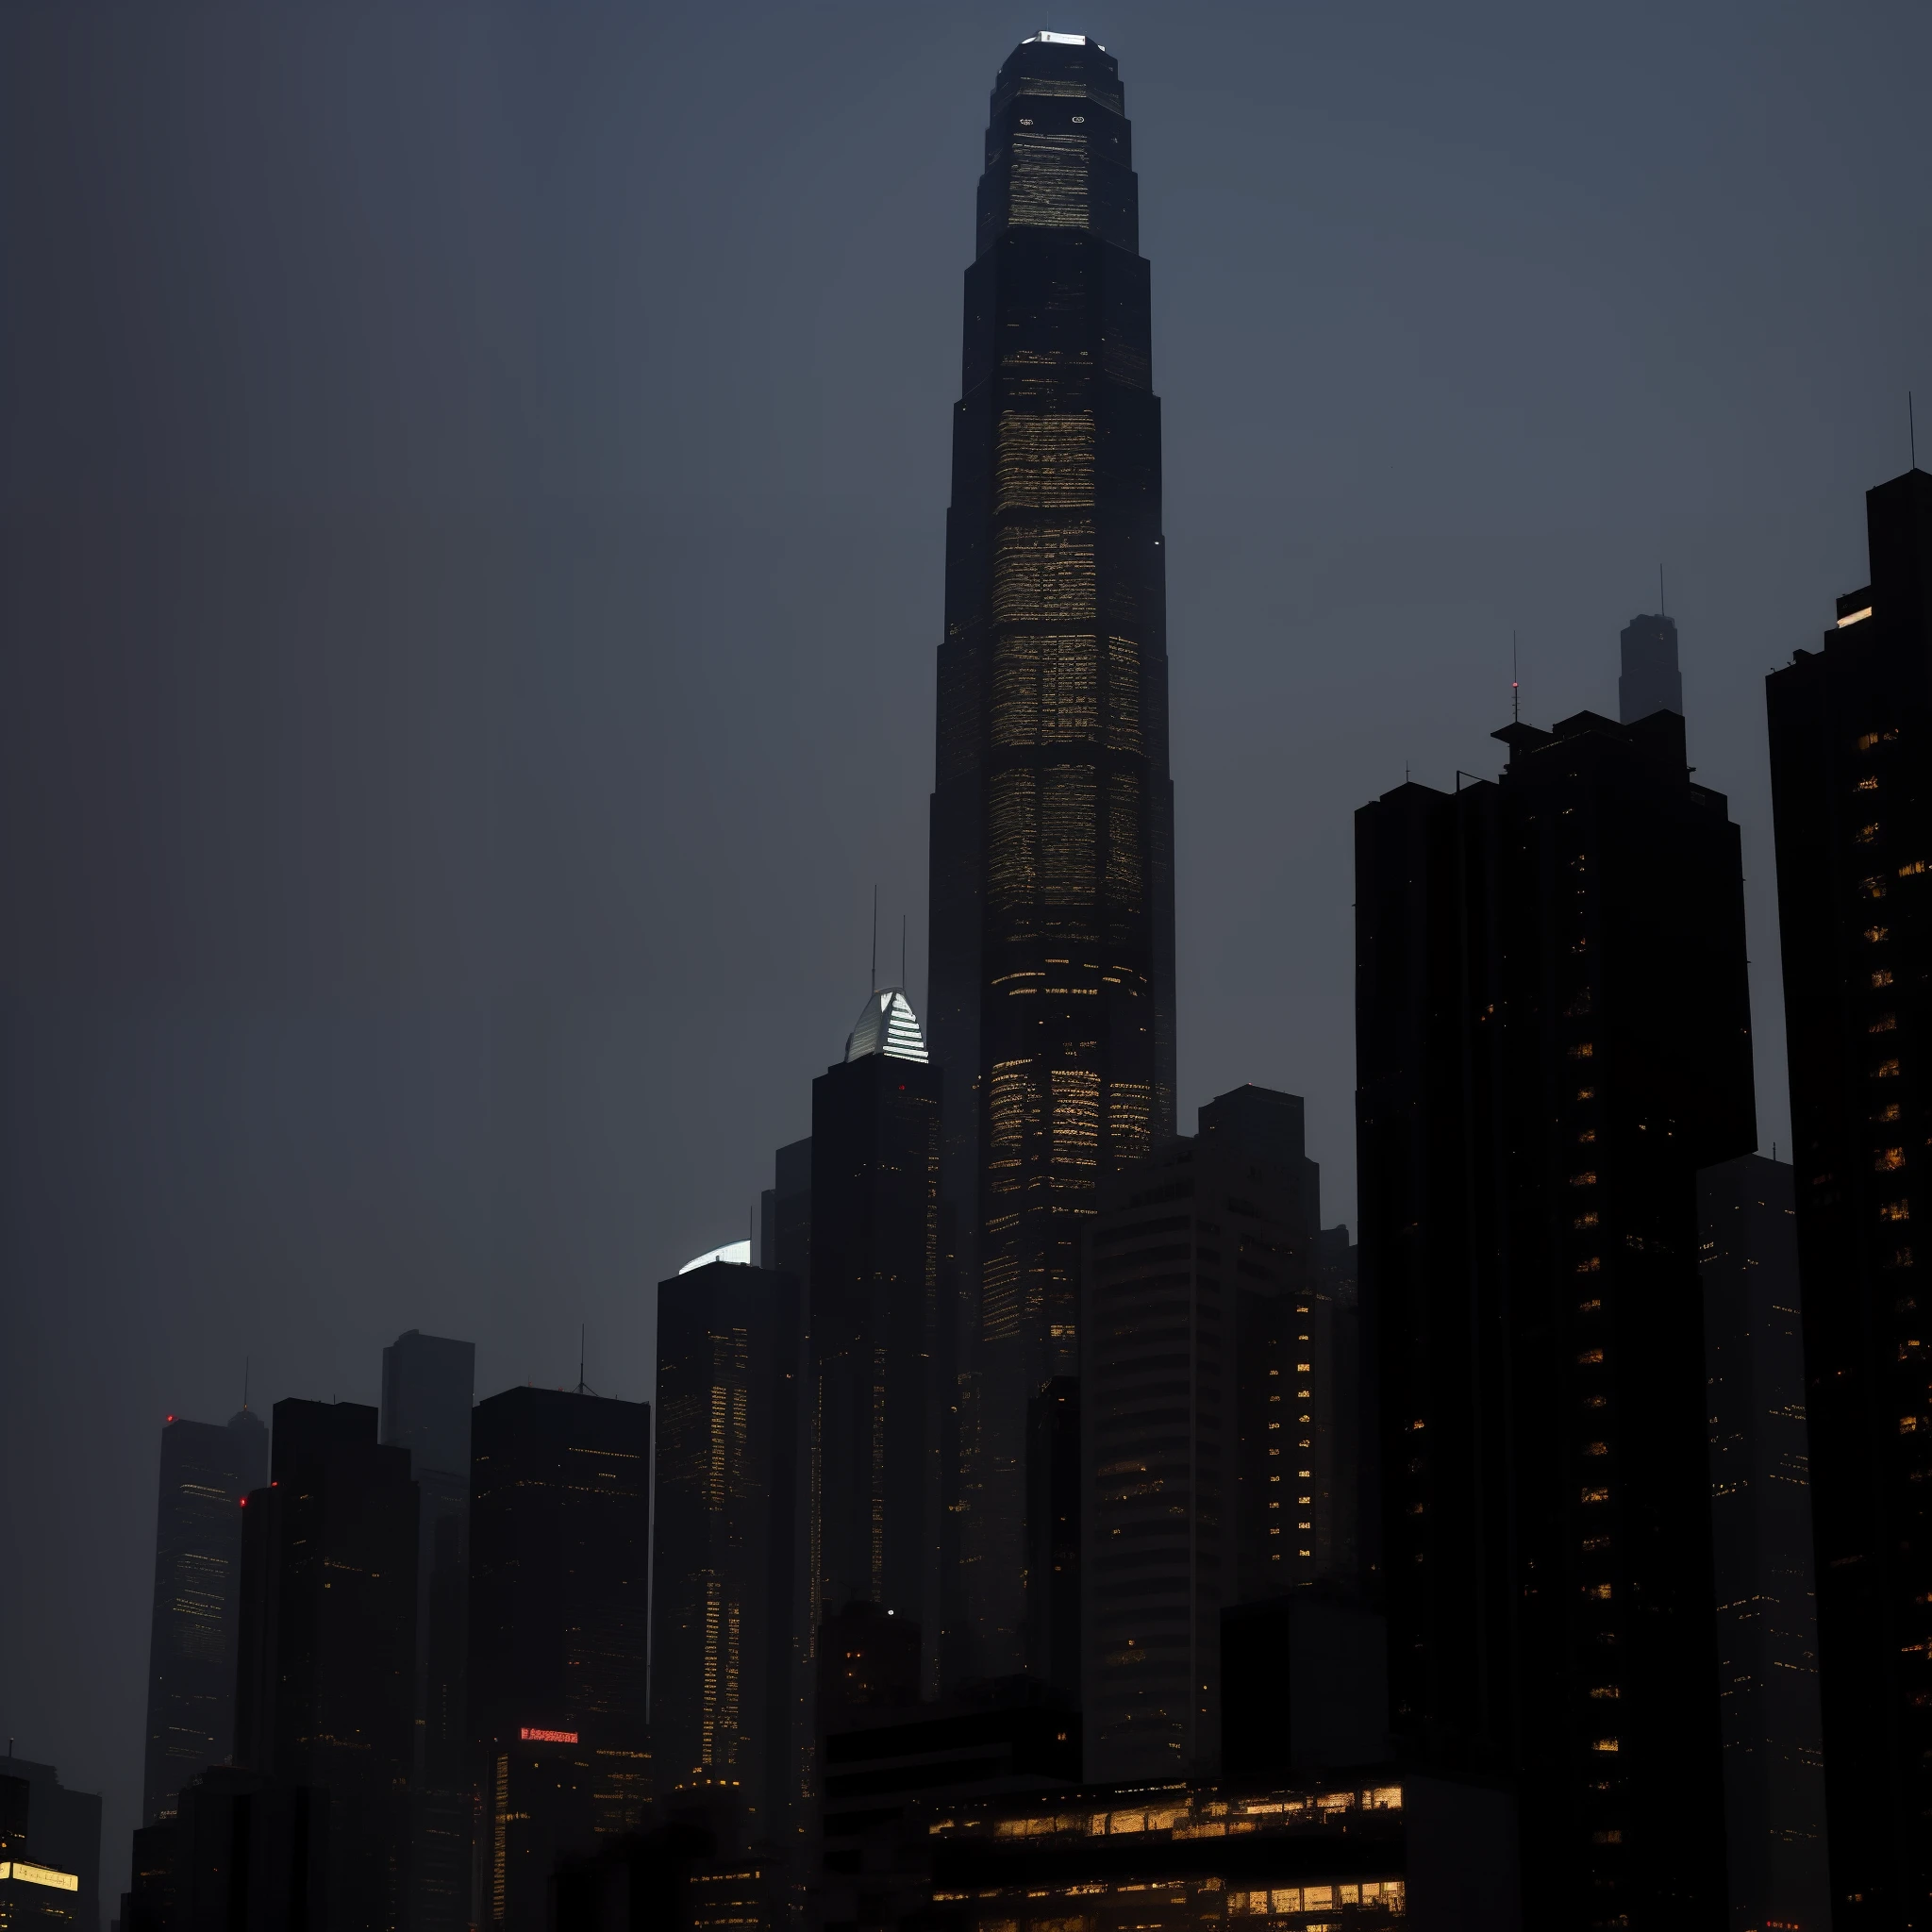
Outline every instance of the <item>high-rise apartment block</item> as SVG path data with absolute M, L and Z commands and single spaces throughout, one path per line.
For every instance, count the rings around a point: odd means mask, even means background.
M 796 1680 L 802 1592 L 798 1568 L 806 1485 L 800 1463 L 799 1390 L 805 1369 L 801 1289 L 793 1275 L 746 1265 L 708 1260 L 659 1284 L 658 1322 L 658 1474 L 651 1716 L 658 1793 L 715 1785 L 738 1786 L 756 1839 L 778 1838 L 794 1820 L 804 1743 Z
M 590 1855 L 600 1841 L 637 1828 L 651 1783 L 647 1721 L 651 1519 L 651 1412 L 648 1406 L 573 1391 L 520 1387 L 488 1398 L 472 1411 L 468 1677 L 475 1769 L 480 1787 L 480 1923 L 512 1928 L 542 1924 L 549 1875 L 558 1857 Z
M 282 1787 L 310 1787 L 327 1794 L 325 1889 L 330 1932 L 391 1932 L 405 1914 L 409 1845 L 408 1787 L 414 1764 L 418 1501 L 408 1451 L 377 1442 L 378 1411 L 362 1405 L 286 1400 L 275 1406 L 270 1481 L 245 1500 L 235 1760 Z
M 865 1602 L 934 1630 L 938 1621 L 939 1409 L 933 1365 L 937 1339 L 941 1082 L 902 990 L 872 993 L 841 1061 L 813 1083 L 809 1307 L 812 1601 L 817 1614 Z
M 415 1751 L 411 1868 L 409 1882 L 411 1932 L 459 1932 L 470 1924 L 472 1785 L 464 1667 L 467 1635 L 468 1524 L 475 1344 L 410 1330 L 383 1351 L 381 1441 L 408 1450 L 420 1498 L 417 1576 Z
M 1708 1169 L 1699 1178 L 1711 1456 L 1712 1513 L 1731 1912 L 1734 1932 L 1785 1924 L 1824 1927 L 1830 1920 L 1825 1848 L 1803 1357 L 1792 1172 L 1790 1165 L 1751 1154 Z
M 1928 1333 L 1932 1146 L 1932 476 L 1915 468 L 1867 494 L 1870 583 L 1838 598 L 1836 626 L 1767 681 L 1805 1348 L 1833 1920 L 1839 1932 L 1932 1925 L 1932 1333 Z
M 142 1816 L 149 1824 L 173 1813 L 176 1792 L 196 1772 L 227 1758 L 233 1744 L 235 1678 L 240 1611 L 243 1496 L 267 1480 L 268 1430 L 245 1406 L 225 1426 L 170 1417 L 162 1432 L 150 1654 Z
M 1245 1086 L 1201 1108 L 1199 1137 L 1172 1142 L 1104 1182 L 1088 1235 L 1082 1324 L 1084 1700 L 1088 1776 L 1115 1781 L 1211 1774 L 1220 1751 L 1220 1623 L 1223 1607 L 1282 1592 L 1324 1575 L 1315 1451 L 1324 1417 L 1309 1274 L 1319 1181 L 1306 1155 L 1299 1097 Z
M 959 1580 L 971 1621 L 960 1674 L 996 1675 L 1020 1668 L 1024 1644 L 1026 1405 L 1044 1383 L 1076 1365 L 1079 1240 L 1103 1175 L 1173 1131 L 1174 1064 L 1172 793 L 1169 778 L 1158 404 L 1152 388 L 1147 263 L 1138 254 L 1137 185 L 1116 60 L 1084 36 L 1040 32 L 1014 50 L 996 79 L 979 191 L 977 256 L 966 275 L 962 393 L 955 417 L 944 640 L 940 648 L 936 781 L 931 808 L 930 1040 L 945 1079 L 944 1191 L 955 1229 L 947 1279 L 957 1285 L 962 1381 Z
M 1739 835 L 1721 796 L 1690 778 L 1681 717 L 1663 709 L 1626 726 L 1585 712 L 1545 730 L 1516 723 L 1497 734 L 1511 749 L 1504 775 L 1448 794 L 1408 783 L 1358 811 L 1357 824 L 1358 1124 L 1362 1296 L 1376 1346 L 1383 1582 L 1390 1620 L 1391 1722 L 1420 1762 L 1491 1767 L 1520 1781 L 1527 1924 L 1721 1928 L 1725 1918 L 1723 1824 L 1696 1171 L 1750 1151 L 1756 1142 Z

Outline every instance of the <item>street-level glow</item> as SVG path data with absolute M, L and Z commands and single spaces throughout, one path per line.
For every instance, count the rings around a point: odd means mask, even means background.
M 685 1263 L 677 1272 L 681 1274 L 715 1262 L 749 1266 L 751 1262 L 751 1245 L 749 1240 L 742 1240 L 705 1253 Z
M 1870 617 L 1873 613 L 1873 607 L 1868 605 L 1862 608 L 1839 618 L 1837 627 L 1842 629 Z
M 574 1744 L 579 1742 L 579 1733 L 573 1731 L 525 1726 L 520 1729 L 520 1740 L 527 1741 L 549 1741 Z
M 78 1875 L 36 1864 L 20 1861 L 0 1861 L 0 1880 L 11 1879 L 68 1891 L 77 1891 L 79 1887 Z

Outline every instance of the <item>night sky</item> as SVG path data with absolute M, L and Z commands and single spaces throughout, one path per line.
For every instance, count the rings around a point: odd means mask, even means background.
M 1763 1147 L 1787 1140 L 1761 682 L 1864 578 L 1861 491 L 1907 466 L 1908 388 L 1932 424 L 1932 11 L 1919 0 L 1641 0 L 1614 8 L 1483 4 L 950 4 L 123 6 L 18 0 L 0 10 L 0 1731 L 108 1800 L 103 1890 L 119 1892 L 139 1794 L 158 1429 L 169 1412 L 211 1419 L 291 1395 L 376 1401 L 381 1344 L 411 1325 L 476 1341 L 479 1388 L 575 1382 L 579 1324 L 600 1393 L 648 1394 L 656 1279 L 734 1237 L 865 997 L 874 883 L 889 978 L 907 912 L 915 1003 L 923 988 L 925 841 L 951 409 L 988 89 L 1012 43 L 1041 25 L 1095 35 L 1119 56 L 1135 136 L 1165 421 L 1183 1110 L 1245 1079 L 1305 1092 L 1328 1219 L 1352 1221 L 1351 811 L 1394 783 L 1496 772 L 1517 631 L 1526 719 L 1614 708 L 1618 629 L 1666 590 L 1681 628 L 1690 755 L 1744 827 Z

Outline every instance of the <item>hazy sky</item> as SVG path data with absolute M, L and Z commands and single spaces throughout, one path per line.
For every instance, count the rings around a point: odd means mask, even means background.
M 1093 33 L 1120 57 L 1135 132 L 1165 420 L 1184 1107 L 1249 1078 L 1307 1093 L 1328 1219 L 1353 1222 L 1350 813 L 1391 784 L 1495 771 L 1516 629 L 1528 719 L 1615 708 L 1616 632 L 1666 584 L 1682 630 L 1691 755 L 1744 826 L 1764 1144 L 1787 1138 L 1760 682 L 1863 578 L 1861 491 L 1906 467 L 1907 389 L 1932 398 L 1931 10 L 1919 0 L 1636 0 L 1614 8 L 1486 4 L 938 4 L 166 5 L 16 0 L 0 11 L 0 936 L 1 1731 L 108 1798 L 106 1882 L 119 1888 L 138 1801 L 158 1425 L 169 1411 L 213 1419 L 290 1394 L 376 1400 L 381 1344 L 410 1325 L 475 1339 L 480 1388 L 575 1380 L 579 1322 L 600 1391 L 646 1394 L 655 1279 L 737 1233 L 866 994 L 870 890 L 879 885 L 888 959 L 905 909 L 918 998 L 949 425 L 986 96 L 1000 59 L 1036 26 Z

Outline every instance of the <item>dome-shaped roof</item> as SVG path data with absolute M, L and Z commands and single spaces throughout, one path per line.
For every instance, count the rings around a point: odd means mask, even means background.
M 903 990 L 894 988 L 875 991 L 870 998 L 846 1043 L 845 1058 L 848 1062 L 874 1054 L 924 1063 L 929 1058 L 917 1019 Z

